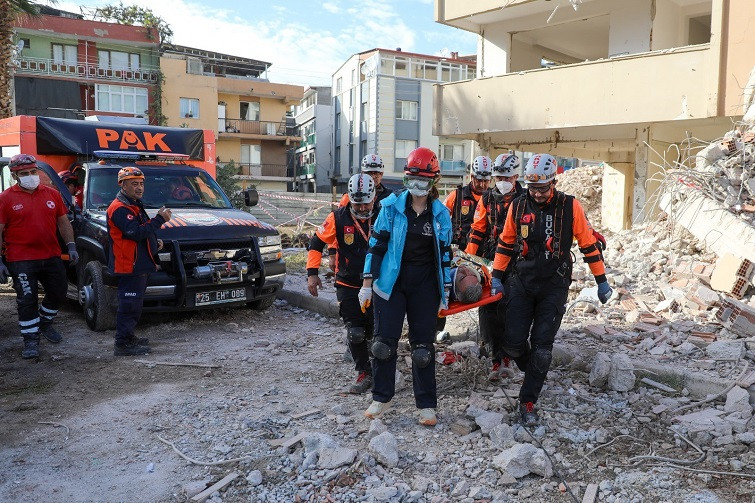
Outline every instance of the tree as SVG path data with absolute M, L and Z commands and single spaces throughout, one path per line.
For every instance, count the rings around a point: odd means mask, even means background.
M 38 10 L 35 4 L 27 0 L 0 0 L 0 118 L 12 117 L 14 108 L 13 99 L 13 49 L 13 25 L 16 18 L 20 13 L 34 16 L 38 15 Z
M 128 25 L 139 25 L 148 28 L 153 28 L 158 32 L 160 44 L 172 41 L 173 32 L 169 24 L 160 17 L 154 14 L 151 9 L 140 7 L 136 5 L 124 6 L 122 2 L 117 5 L 110 5 L 96 8 L 91 16 L 94 20 L 98 19 Z M 152 30 L 149 29 L 148 36 L 152 36 Z
M 237 164 L 232 160 L 222 166 L 218 164 L 216 171 L 216 180 L 217 182 L 229 198 L 232 204 L 236 208 L 241 209 L 245 209 L 244 197 L 239 187 L 237 180 L 232 177 L 239 174 Z

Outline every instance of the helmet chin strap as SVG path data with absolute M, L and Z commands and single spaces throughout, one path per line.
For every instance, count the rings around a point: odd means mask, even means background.
M 351 207 L 350 210 L 353 216 L 358 219 L 360 220 L 364 220 L 369 219 L 372 215 L 374 210 L 370 210 L 367 214 L 361 214 L 355 211 L 353 207 Z

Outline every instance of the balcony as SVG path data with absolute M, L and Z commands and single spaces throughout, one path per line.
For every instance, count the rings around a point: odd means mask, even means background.
M 464 176 L 467 172 L 467 165 L 465 161 L 442 160 L 440 162 L 441 174 L 447 176 Z
M 227 119 L 220 119 L 220 125 L 224 125 L 224 129 L 219 130 L 219 135 L 254 137 L 264 139 L 268 139 L 273 138 L 289 140 L 301 140 L 301 137 L 296 135 L 296 125 L 287 126 L 286 122 L 259 121 L 240 119 Z
M 57 77 L 77 79 L 115 81 L 127 83 L 140 83 L 153 84 L 157 83 L 159 68 L 155 67 L 141 67 L 137 70 L 121 69 L 115 69 L 107 67 L 102 67 L 97 64 L 87 63 L 81 63 L 71 64 L 56 62 L 52 59 L 27 57 L 18 57 L 18 63 L 16 70 L 16 75 L 31 75 Z
M 301 149 L 306 148 L 312 146 L 314 146 L 316 141 L 315 133 L 313 133 L 303 138 L 305 139 L 299 143 L 299 144 L 298 148 Z
M 297 166 L 296 171 L 296 177 L 306 177 L 309 175 L 314 176 L 316 172 L 316 163 L 311 163 L 301 166 Z
M 287 167 L 285 164 L 259 163 L 236 163 L 238 170 L 238 175 L 234 178 L 241 180 L 293 181 L 293 177 L 287 176 Z M 230 161 L 220 161 L 220 164 L 224 164 Z
M 482 133 L 492 141 L 507 144 L 576 141 L 617 138 L 635 138 L 637 124 L 707 118 L 716 114 L 716 82 L 710 78 L 709 63 L 713 56 L 707 43 L 671 50 L 629 55 L 602 60 L 508 74 L 469 81 L 435 86 L 435 100 L 434 135 L 473 139 Z

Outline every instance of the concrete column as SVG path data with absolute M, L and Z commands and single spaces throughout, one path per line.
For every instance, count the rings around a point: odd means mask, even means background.
M 601 210 L 602 226 L 616 232 L 630 228 L 632 220 L 632 198 L 634 182 L 634 164 L 630 162 L 607 162 L 603 164 L 604 168 L 602 186 L 602 195 Z
M 635 141 L 634 166 L 631 212 L 629 216 L 632 223 L 639 223 L 645 220 L 646 217 L 644 208 L 647 201 L 647 193 L 646 182 L 648 178 L 649 164 L 648 146 L 645 144 L 650 142 L 650 127 L 648 126 L 638 130 Z

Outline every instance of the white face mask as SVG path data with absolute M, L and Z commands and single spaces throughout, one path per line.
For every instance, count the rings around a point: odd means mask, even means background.
M 33 190 L 37 188 L 40 184 L 40 180 L 39 175 L 30 175 L 28 176 L 22 176 L 18 178 L 19 184 L 23 188 L 29 190 Z
M 496 187 L 500 193 L 504 195 L 510 192 L 514 186 L 515 185 L 510 182 L 506 181 L 497 181 L 496 183 Z
M 412 189 L 408 189 L 411 195 L 414 196 L 420 197 L 427 196 L 429 192 L 429 190 L 425 189 L 418 189 L 414 188 Z

